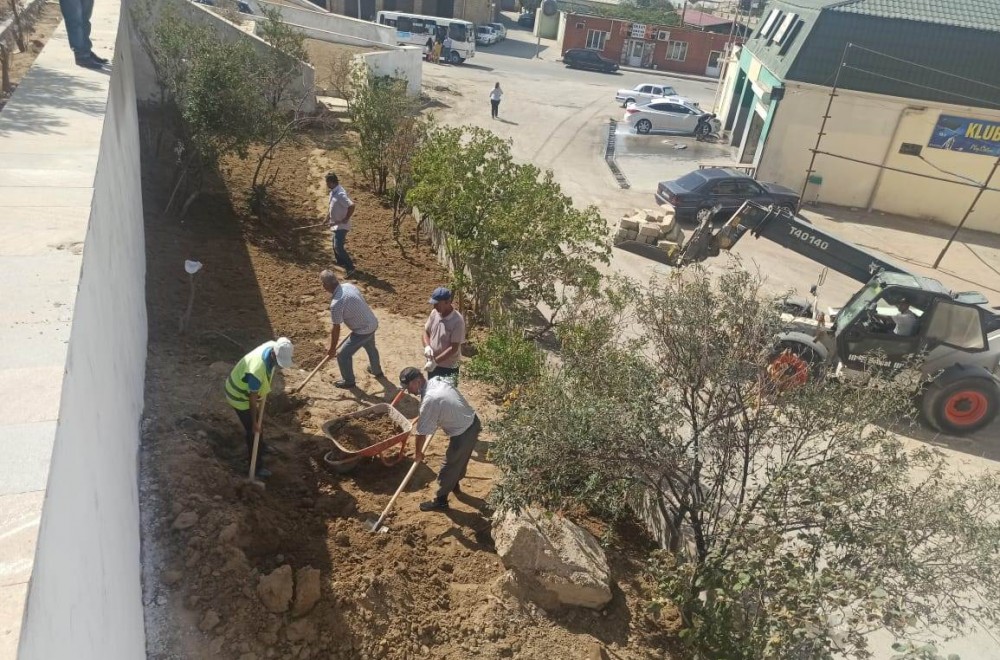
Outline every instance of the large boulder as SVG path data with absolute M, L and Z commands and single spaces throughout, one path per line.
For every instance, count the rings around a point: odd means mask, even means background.
M 530 508 L 517 515 L 508 513 L 494 523 L 493 536 L 498 554 L 515 579 L 515 593 L 536 603 L 546 609 L 554 609 L 564 606 L 577 606 L 600 610 L 612 599 L 610 571 L 604 551 L 593 536 L 567 519 Z

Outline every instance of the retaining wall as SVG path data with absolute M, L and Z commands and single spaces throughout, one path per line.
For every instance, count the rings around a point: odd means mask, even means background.
M 264 0 L 256 0 L 257 5 L 263 8 L 278 10 L 285 23 L 296 27 L 312 38 L 346 44 L 364 46 L 380 46 L 392 48 L 396 47 L 396 34 L 393 28 L 375 23 L 319 10 L 311 10 L 284 4 L 271 3 Z
M 4 294 L 0 299 L 0 450 L 5 462 L 0 477 L 0 658 L 28 660 L 133 660 L 146 656 L 141 587 L 137 460 L 146 350 L 145 265 L 138 134 L 129 29 L 117 0 L 105 0 L 95 4 L 92 35 L 97 54 L 114 58 L 111 72 L 95 72 L 75 66 L 63 26 L 57 29 L 0 116 L 0 266 L 4 273 Z
M 355 58 L 363 61 L 376 76 L 390 76 L 407 80 L 407 94 L 414 96 L 420 95 L 422 81 L 423 49 L 415 46 L 404 46 L 392 51 L 379 51 L 356 55 Z

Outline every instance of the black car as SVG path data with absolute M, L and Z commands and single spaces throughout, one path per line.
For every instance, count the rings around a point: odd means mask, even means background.
M 534 12 L 524 12 L 518 17 L 517 22 L 520 26 L 529 28 L 533 28 L 535 20 L 535 16 Z
M 777 184 L 758 182 L 738 170 L 726 168 L 708 168 L 694 171 L 675 180 L 659 182 L 655 197 L 657 204 L 668 204 L 674 207 L 676 220 L 694 222 L 700 210 L 720 207 L 719 215 L 728 219 L 745 201 L 750 200 L 762 205 L 774 205 L 790 209 L 794 214 L 800 199 L 795 191 Z
M 581 48 L 567 50 L 563 55 L 563 63 L 568 67 L 574 68 L 596 70 L 611 73 L 619 70 L 619 63 L 602 56 L 597 52 L 593 50 Z

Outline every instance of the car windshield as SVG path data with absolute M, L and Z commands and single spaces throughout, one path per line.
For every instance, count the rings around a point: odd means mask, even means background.
M 451 23 L 448 28 L 448 35 L 452 40 L 462 42 L 469 41 L 471 37 L 465 25 L 456 23 Z
M 706 183 L 706 179 L 702 175 L 696 172 L 692 172 L 676 180 L 676 183 L 680 186 L 688 190 L 696 190 Z
M 865 286 L 845 307 L 841 309 L 837 315 L 835 329 L 838 331 L 850 325 L 857 316 L 864 310 L 880 295 L 883 289 L 882 283 L 875 278 Z

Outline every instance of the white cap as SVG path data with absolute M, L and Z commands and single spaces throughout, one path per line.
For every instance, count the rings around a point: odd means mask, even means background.
M 280 337 L 275 342 L 274 349 L 278 366 L 282 368 L 288 368 L 292 366 L 293 346 L 292 342 L 287 337 Z

